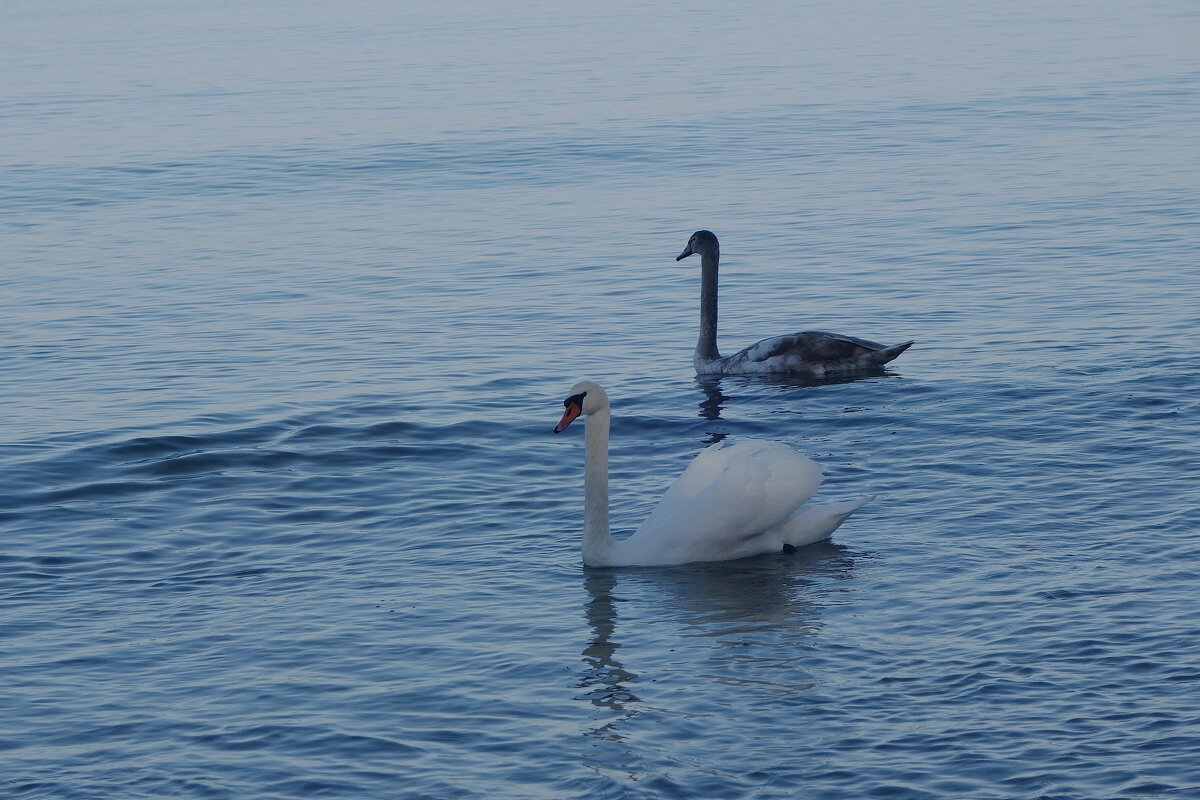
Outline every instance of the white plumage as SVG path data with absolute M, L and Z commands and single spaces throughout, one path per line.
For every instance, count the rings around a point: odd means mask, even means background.
M 559 432 L 580 414 L 587 416 L 585 438 L 585 516 L 583 554 L 586 566 L 641 566 L 727 560 L 784 550 L 785 545 L 800 546 L 827 538 L 853 511 L 868 501 L 869 497 L 829 505 L 805 506 L 823 480 L 817 463 L 782 443 L 758 440 L 725 441 L 708 447 L 696 457 L 634 534 L 620 542 L 611 538 L 608 521 L 607 448 L 610 417 L 608 398 L 601 386 L 585 380 L 572 388 L 562 420 L 554 431 Z

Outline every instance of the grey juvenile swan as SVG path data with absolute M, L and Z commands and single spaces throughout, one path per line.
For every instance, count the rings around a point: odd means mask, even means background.
M 695 253 L 701 256 L 702 280 L 701 303 L 701 329 L 694 355 L 696 373 L 704 375 L 735 375 L 777 373 L 789 373 L 820 377 L 876 368 L 896 358 L 915 342 L 909 341 L 889 346 L 855 337 L 816 331 L 806 331 L 764 339 L 730 356 L 721 357 L 716 344 L 719 243 L 717 237 L 709 230 L 699 230 L 692 235 L 677 262 Z

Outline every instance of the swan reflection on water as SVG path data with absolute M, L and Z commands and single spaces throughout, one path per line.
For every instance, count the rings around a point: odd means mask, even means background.
M 589 700 L 594 705 L 619 711 L 627 704 L 640 701 L 626 686 L 637 679 L 637 674 L 627 671 L 615 657 L 620 645 L 612 639 L 617 615 L 613 591 L 617 583 L 615 569 L 585 571 L 585 585 L 589 598 L 585 605 L 585 615 L 593 636 L 583 652 L 583 661 L 587 666 L 577 687 L 588 690 L 581 698 Z
M 671 567 L 592 569 L 584 573 L 584 615 L 592 635 L 581 655 L 584 666 L 575 687 L 584 691 L 575 697 L 618 716 L 606 718 L 601 726 L 588 730 L 587 735 L 610 740 L 622 739 L 621 726 L 642 711 L 637 686 L 655 681 L 654 662 L 640 664 L 635 672 L 617 656 L 622 647 L 618 627 L 618 604 L 630 601 L 642 606 L 655 603 L 655 624 L 669 622 L 680 644 L 667 651 L 684 650 L 685 640 L 694 642 L 697 637 L 713 639 L 718 647 L 729 650 L 729 660 L 740 658 L 746 635 L 779 639 L 782 661 L 795 658 L 795 641 L 815 636 L 820 630 L 819 603 L 813 601 L 814 587 L 852 577 L 856 559 L 845 546 L 824 540 L 784 554 L 767 555 L 730 562 L 699 563 Z M 798 685 L 778 683 L 779 692 L 794 691 Z M 763 670 L 772 677 L 769 684 L 781 677 L 778 670 Z M 615 591 L 623 584 L 627 594 L 619 598 Z M 771 660 L 760 659 L 764 665 L 771 666 Z
M 802 375 L 773 374 L 754 376 L 715 376 L 697 375 L 694 379 L 704 396 L 699 403 L 698 417 L 713 422 L 723 421 L 722 412 L 730 402 L 738 399 L 737 395 L 727 394 L 722 387 L 722 381 L 731 392 L 737 389 L 748 390 L 765 387 L 782 391 L 845 384 L 876 378 L 899 378 L 898 374 L 890 369 L 879 367 L 853 373 L 820 378 Z M 725 429 L 710 429 L 702 443 L 707 446 L 721 441 L 731 434 Z

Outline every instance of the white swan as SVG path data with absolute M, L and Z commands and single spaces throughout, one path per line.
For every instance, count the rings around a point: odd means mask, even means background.
M 585 414 L 585 512 L 582 551 L 586 567 L 666 565 L 742 558 L 808 544 L 826 538 L 855 510 L 872 498 L 868 497 L 828 505 L 804 506 L 823 478 L 815 462 L 780 442 L 756 440 L 724 441 L 706 448 L 697 456 L 634 534 L 618 542 L 609 535 L 608 452 L 610 405 L 604 389 L 591 381 L 580 381 L 564 402 L 565 412 L 553 432 L 560 433 L 577 417 Z
M 806 331 L 762 340 L 728 357 L 721 357 L 716 344 L 719 247 L 718 238 L 711 231 L 699 230 L 693 234 L 677 261 L 696 253 L 700 254 L 702 271 L 701 312 L 701 330 L 694 355 L 694 366 L 698 374 L 737 375 L 771 373 L 797 373 L 816 377 L 877 368 L 894 359 L 914 343 L 910 341 L 888 346 L 855 337 L 816 331 Z

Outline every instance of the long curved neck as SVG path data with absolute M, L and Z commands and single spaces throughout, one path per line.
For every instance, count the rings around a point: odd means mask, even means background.
M 613 546 L 609 522 L 608 466 L 608 446 L 610 423 L 610 410 L 606 407 L 588 415 L 585 423 L 585 514 L 582 549 L 584 564 L 597 567 L 606 563 L 606 557 Z
M 701 309 L 700 332 L 695 351 L 696 364 L 721 358 L 716 343 L 718 304 L 717 300 L 719 251 L 715 249 L 701 253 Z

